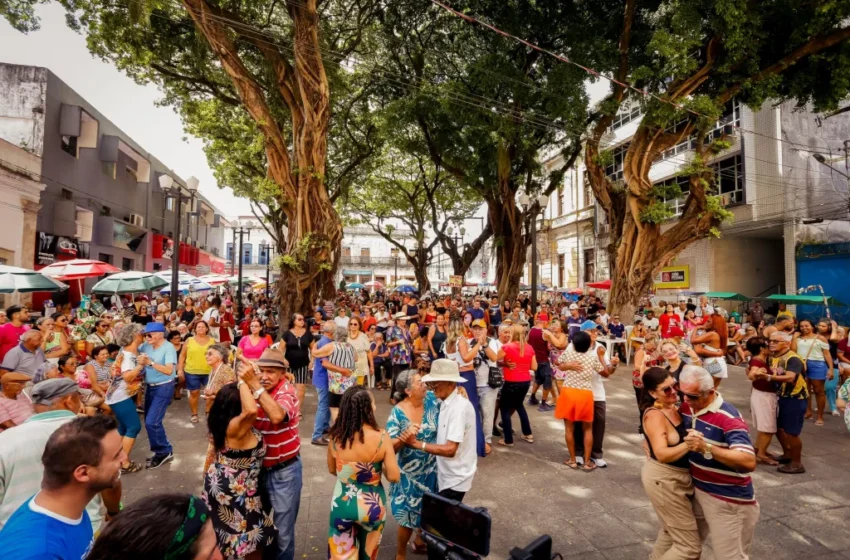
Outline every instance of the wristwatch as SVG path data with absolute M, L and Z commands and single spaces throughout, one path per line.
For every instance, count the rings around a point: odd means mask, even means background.
M 260 399 L 259 398 L 265 390 L 262 386 L 256 390 L 252 392 L 253 398 L 256 400 Z
M 711 453 L 712 445 L 713 444 L 707 443 L 704 451 L 702 454 L 703 458 L 707 460 L 712 460 L 713 458 L 713 454 Z
M 422 449 L 424 452 L 426 447 L 426 442 L 422 442 L 421 450 Z

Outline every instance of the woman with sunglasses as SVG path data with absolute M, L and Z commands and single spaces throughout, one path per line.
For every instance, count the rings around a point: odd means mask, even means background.
M 155 318 L 148 313 L 148 303 L 141 303 L 139 307 L 138 313 L 133 315 L 131 321 L 134 323 L 140 324 L 144 326 L 153 321 Z
M 42 347 L 45 357 L 51 363 L 56 364 L 59 358 L 69 353 L 71 349 L 63 329 L 61 334 L 56 332 L 55 319 L 51 317 L 43 317 L 37 321 L 36 326 L 42 333 L 43 336 Z
M 292 320 L 291 327 L 283 336 L 282 340 L 285 347 L 285 357 L 289 364 L 289 370 L 295 379 L 297 398 L 303 404 L 307 385 L 311 382 L 310 372 L 308 368 L 309 362 L 309 347 L 312 340 L 312 336 L 307 329 L 305 317 L 301 314 L 295 314 Z
M 677 382 L 670 372 L 659 367 L 651 367 L 643 373 L 643 387 L 640 398 L 641 428 L 644 435 L 649 456 L 642 469 L 641 477 L 644 488 L 655 510 L 660 527 L 651 557 L 658 559 L 700 559 L 702 546 L 691 501 L 694 495 L 693 481 L 690 472 L 688 445 L 685 441 L 687 428 L 678 410 Z
M 374 370 L 374 365 L 370 362 L 371 358 L 369 354 L 370 344 L 368 337 L 365 333 L 361 331 L 361 318 L 353 316 L 349 319 L 348 330 L 349 335 L 348 340 L 356 352 L 355 373 L 357 379 L 357 383 L 361 385 L 366 384 L 369 386 L 374 387 L 375 382 L 373 378 L 369 380 L 370 371 Z

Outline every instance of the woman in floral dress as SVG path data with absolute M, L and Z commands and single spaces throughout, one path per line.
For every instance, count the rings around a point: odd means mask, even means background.
M 391 482 L 399 482 L 400 474 L 393 447 L 386 436 L 386 432 L 380 429 L 375 418 L 375 402 L 366 387 L 356 385 L 345 391 L 340 406 L 338 419 L 330 429 L 327 459 L 328 469 L 337 479 L 333 493 L 329 521 L 329 558 L 351 560 L 376 560 L 385 522 L 386 510 L 386 497 L 381 481 L 382 474 Z
M 422 499 L 424 492 L 437 492 L 436 456 L 421 450 L 421 443 L 436 443 L 439 409 L 439 402 L 434 393 L 427 391 L 419 373 L 414 370 L 407 370 L 400 373 L 396 381 L 394 398 L 399 402 L 392 410 L 387 425 L 387 432 L 397 453 L 401 476 L 400 481 L 390 485 L 390 509 L 399 526 L 398 530 L 396 559 L 405 559 L 407 545 L 414 531 L 420 527 Z M 403 443 L 400 438 L 409 429 L 415 433 L 419 447 L 412 447 Z M 426 546 L 417 533 L 413 552 L 424 553 Z
M 203 498 L 213 513 L 212 518 L 219 548 L 226 559 L 260 559 L 264 548 L 275 542 L 277 532 L 274 525 L 272 508 L 263 504 L 259 484 L 260 471 L 266 448 L 261 434 L 252 427 L 257 415 L 257 404 L 247 384 L 241 381 L 237 384 L 226 384 L 218 391 L 208 417 L 208 427 L 216 452 L 215 460 L 205 473 Z

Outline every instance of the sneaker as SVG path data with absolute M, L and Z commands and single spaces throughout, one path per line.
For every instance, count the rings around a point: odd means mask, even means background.
M 329 440 L 323 436 L 318 439 L 314 439 L 310 441 L 312 445 L 321 446 L 328 446 L 329 444 Z
M 580 456 L 576 458 L 576 463 L 579 465 L 584 465 L 584 461 L 583 457 Z
M 537 410 L 540 412 L 548 412 L 554 410 L 554 407 L 548 404 L 542 403 L 544 404 L 540 404 Z
M 841 415 L 839 411 L 838 410 L 834 410 L 831 412 L 832 416 L 836 416 L 837 417 Z
M 528 403 L 531 405 L 538 405 L 539 403 L 539 401 L 534 393 L 529 398 Z
M 492 435 L 495 437 L 502 437 L 503 433 L 498 427 L 494 427 L 492 431 Z
M 596 459 L 592 459 L 595 464 L 600 468 L 605 468 L 607 467 L 607 463 L 604 459 L 600 458 Z
M 156 469 L 164 464 L 173 460 L 173 452 L 163 456 L 155 456 L 151 458 L 149 462 L 146 466 L 146 469 Z

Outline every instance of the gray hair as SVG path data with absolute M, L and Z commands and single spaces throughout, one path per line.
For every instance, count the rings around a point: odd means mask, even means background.
M 118 333 L 116 337 L 116 343 L 123 348 L 132 344 L 136 336 L 142 333 L 143 329 L 143 325 L 136 323 L 131 323 L 124 326 Z
M 339 326 L 338 328 L 335 328 L 335 333 L 334 340 L 337 342 L 346 342 L 348 339 L 348 330 Z
M 332 334 L 330 333 L 335 333 L 337 329 L 337 324 L 333 321 L 327 321 L 323 324 L 322 329 L 323 333 Z
M 41 331 L 40 331 L 36 329 L 32 329 L 27 331 L 20 336 L 20 341 L 25 341 L 37 336 L 41 336 L 42 335 Z
M 222 359 L 226 364 L 229 353 L 221 344 L 213 344 L 207 349 L 214 351 L 219 354 Z
M 400 402 L 407 398 L 406 390 L 409 389 L 414 375 L 418 375 L 418 370 L 414 369 L 408 369 L 400 372 L 397 376 L 394 387 L 393 398 L 398 402 Z
M 498 332 L 506 331 L 510 330 L 511 326 L 512 325 L 502 324 L 501 324 L 498 329 Z
M 781 331 L 775 331 L 777 332 L 771 333 L 770 338 L 776 337 L 784 342 L 790 343 L 793 339 L 792 334 Z
M 683 385 L 687 383 L 698 383 L 701 392 L 706 392 L 714 388 L 714 383 L 712 377 L 707 370 L 699 366 L 689 364 L 684 366 L 680 375 L 679 382 Z

